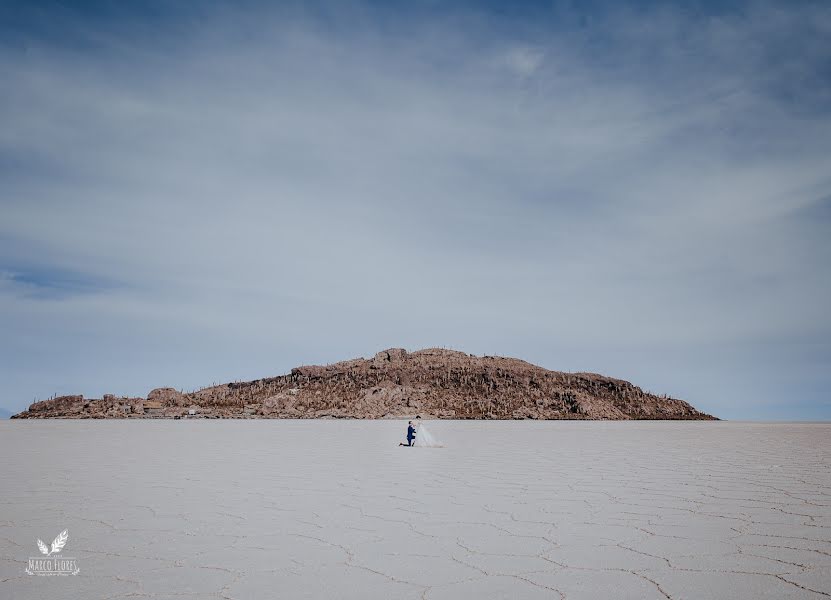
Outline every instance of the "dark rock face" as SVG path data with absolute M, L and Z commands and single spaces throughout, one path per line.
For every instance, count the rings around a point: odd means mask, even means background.
M 242 383 L 230 383 L 183 394 L 171 388 L 158 388 L 149 394 L 147 400 L 107 397 L 103 400 L 86 401 L 80 396 L 68 396 L 36 403 L 15 418 L 129 418 L 133 417 L 264 418 L 402 418 L 418 414 L 426 418 L 472 419 L 714 419 L 681 400 L 647 393 L 628 382 L 588 373 L 565 373 L 547 370 L 516 359 L 497 357 L 479 357 L 452 350 L 430 349 L 409 353 L 402 349 L 390 349 L 377 353 L 373 359 L 357 359 L 324 366 L 306 366 L 295 368 L 288 375 Z

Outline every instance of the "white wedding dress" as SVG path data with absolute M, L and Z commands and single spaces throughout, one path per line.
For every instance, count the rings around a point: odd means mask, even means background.
M 415 440 L 413 445 L 416 447 L 424 447 L 439 448 L 444 446 L 432 436 L 423 423 L 419 423 L 417 427 Z

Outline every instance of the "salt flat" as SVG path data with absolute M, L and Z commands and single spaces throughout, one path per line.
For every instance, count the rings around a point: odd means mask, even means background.
M 0 422 L 0 450 L 5 458 L 0 499 L 0 598 L 346 598 L 353 599 L 578 598 L 819 598 L 831 595 L 831 425 L 673 422 L 430 422 L 430 429 L 446 448 L 398 448 L 405 424 L 387 421 L 6 421 Z M 77 576 L 49 577 L 26 575 L 27 558 L 39 556 L 36 538 L 49 542 L 65 528 L 70 536 L 62 555 L 77 558 Z

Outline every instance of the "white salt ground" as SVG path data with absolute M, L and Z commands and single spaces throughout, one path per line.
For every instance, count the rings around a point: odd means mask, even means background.
M 490 598 L 618 599 L 827 598 L 831 593 L 831 424 L 792 424 L 613 422 L 429 422 L 430 430 L 445 448 L 400 448 L 404 422 L 316 421 L 1 421 L 0 451 L 6 458 L 0 490 L 0 598 L 200 598 L 441 599 Z M 62 554 L 77 559 L 77 576 L 45 577 L 26 575 L 27 558 L 39 556 L 36 538 L 49 542 L 65 528 L 70 536 Z

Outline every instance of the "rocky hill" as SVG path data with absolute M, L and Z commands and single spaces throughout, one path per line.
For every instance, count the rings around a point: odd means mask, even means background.
M 409 353 L 402 349 L 391 349 L 377 353 L 373 359 L 357 359 L 324 366 L 305 366 L 292 369 L 291 374 L 241 383 L 228 383 L 185 394 L 171 388 L 156 388 L 145 399 L 106 395 L 101 399 L 86 399 L 81 396 L 65 396 L 37 402 L 13 418 L 401 418 L 419 415 L 425 418 L 470 419 L 714 419 L 681 400 L 650 394 L 628 382 L 595 374 L 550 371 L 517 359 L 485 356 L 479 357 L 452 350 L 430 349 Z

